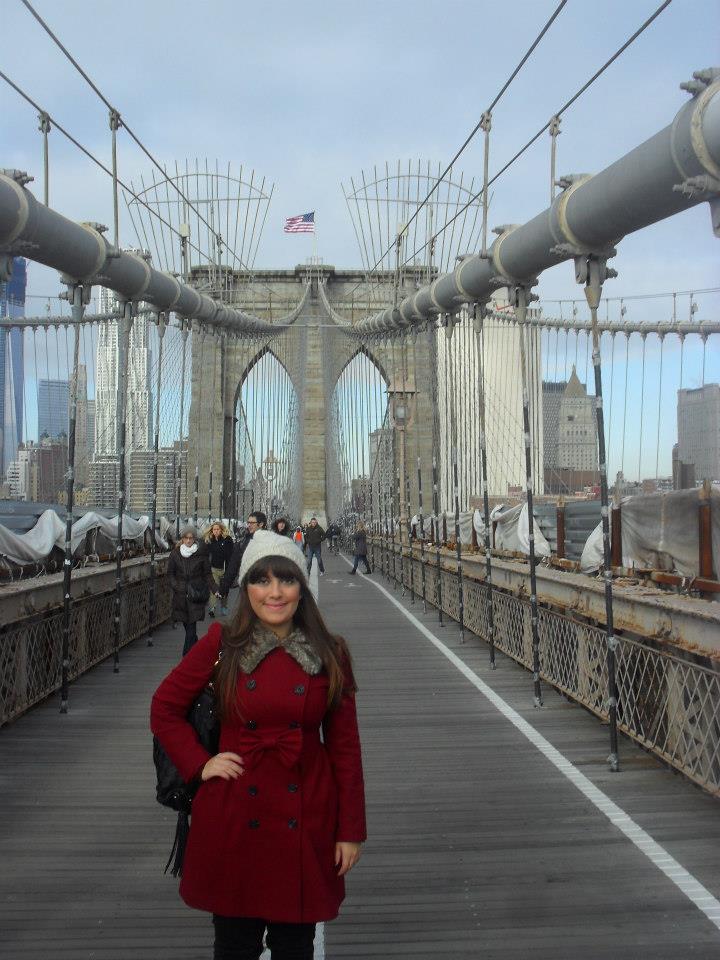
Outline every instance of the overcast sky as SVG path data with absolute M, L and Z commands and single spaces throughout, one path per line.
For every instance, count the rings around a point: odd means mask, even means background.
M 156 157 L 164 163 L 198 157 L 252 167 L 276 185 L 257 264 L 290 268 L 313 252 L 310 238 L 282 234 L 283 217 L 316 210 L 319 255 L 337 266 L 359 266 L 360 256 L 339 183 L 376 164 L 421 158 L 444 163 L 454 153 L 556 5 L 556 0 L 510 0 L 504 4 L 453 0 L 293 2 L 257 3 L 175 0 L 36 0 L 37 8 Z M 696 69 L 720 63 L 720 4 L 715 0 L 677 0 L 564 117 L 557 172 L 595 172 L 669 123 L 688 96 L 677 88 Z M 570 0 L 493 114 L 491 171 L 507 160 L 654 10 L 658 0 Z M 110 140 L 106 109 L 18 0 L 0 0 L 4 71 L 92 151 L 109 164 Z M 621 275 L 606 292 L 615 296 L 718 286 L 718 241 L 712 235 L 706 205 L 623 240 L 616 265 Z M 55 131 L 51 134 L 51 205 L 71 218 L 112 223 L 110 181 Z M 549 139 L 546 135 L 495 185 L 490 224 L 524 222 L 548 205 Z M 4 84 L 0 84 L 0 166 L 23 168 L 36 176 L 35 193 L 41 195 L 42 153 L 35 112 Z M 578 296 L 569 264 L 545 273 L 539 289 L 544 298 Z M 120 173 L 129 180 L 150 172 L 148 159 L 121 132 Z M 456 166 L 468 177 L 482 175 L 482 140 L 477 136 Z M 31 293 L 55 293 L 58 285 L 50 272 L 30 267 Z M 120 236 L 125 245 L 137 242 L 125 212 Z M 718 306 L 718 297 L 707 301 L 706 313 Z

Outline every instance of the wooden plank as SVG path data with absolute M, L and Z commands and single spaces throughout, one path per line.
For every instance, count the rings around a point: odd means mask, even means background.
M 328 575 L 320 581 L 321 605 L 333 627 L 348 636 L 355 659 L 366 770 L 370 838 L 360 865 L 351 876 L 342 917 L 325 928 L 326 957 L 546 958 L 707 958 L 720 956 L 720 934 L 698 910 L 587 802 L 365 578 L 348 576 L 343 560 L 327 557 Z M 162 875 L 174 831 L 174 817 L 156 804 L 147 715 L 152 690 L 181 653 L 182 633 L 164 628 L 149 649 L 142 640 L 121 651 L 121 674 L 113 675 L 111 662 L 99 666 L 72 686 L 69 716 L 60 717 L 56 698 L 0 731 L 0 789 L 4 804 L 0 838 L 0 957 L 16 960 L 125 960 L 129 957 L 181 960 L 211 956 L 211 931 L 208 916 L 186 909 L 177 896 L 175 881 Z M 623 743 L 621 775 L 606 771 L 607 731 L 594 717 L 547 690 L 544 710 L 532 709 L 532 682 L 526 671 L 500 655 L 495 673 L 487 667 L 487 649 L 475 640 L 460 648 L 455 626 L 440 631 L 441 638 L 703 883 L 720 896 L 719 805 L 630 744 Z

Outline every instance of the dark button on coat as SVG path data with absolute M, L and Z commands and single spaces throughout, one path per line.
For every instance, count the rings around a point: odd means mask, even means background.
M 333 862 L 336 841 L 363 841 L 366 837 L 362 767 L 354 695 L 345 695 L 338 709 L 327 710 L 328 679 L 323 673 L 310 677 L 282 647 L 269 653 L 249 676 L 257 680 L 257 689 L 248 693 L 245 674 L 239 677 L 237 695 L 241 713 L 257 720 L 257 730 L 250 731 L 241 717 L 228 719 L 221 728 L 220 751 L 236 751 L 245 761 L 245 773 L 236 780 L 211 779 L 201 786 L 193 802 L 192 822 L 180 888 L 181 897 L 192 907 L 228 916 L 261 917 L 271 922 L 306 923 L 333 920 L 344 897 L 344 883 Z M 206 636 L 197 643 L 159 687 L 152 701 L 151 727 L 180 772 L 188 780 L 199 773 L 209 757 L 185 719 L 189 704 L 209 679 L 221 645 L 222 627 L 214 623 Z M 306 688 L 304 697 L 293 693 L 300 684 Z

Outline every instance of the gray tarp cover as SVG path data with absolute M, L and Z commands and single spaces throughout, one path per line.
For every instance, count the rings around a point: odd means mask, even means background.
M 48 557 L 54 546 L 64 550 L 65 534 L 65 524 L 54 510 L 48 509 L 41 515 L 33 528 L 25 534 L 18 534 L 0 525 L 0 556 L 14 563 L 22 565 L 41 561 Z M 99 534 L 114 544 L 117 539 L 117 518 L 106 518 L 90 511 L 77 520 L 72 527 L 72 549 L 74 556 L 84 542 L 89 531 Z M 122 539 L 142 542 L 150 522 L 147 515 L 136 520 L 126 515 L 123 518 Z M 158 546 L 167 549 L 166 540 L 156 536 Z
M 699 491 L 695 489 L 625 498 L 621 501 L 622 548 L 623 566 L 655 569 L 675 572 L 684 576 L 699 576 L 699 528 L 698 515 Z M 580 570 L 589 574 L 602 566 L 603 555 L 601 524 L 597 526 L 588 539 L 580 560 Z M 712 511 L 712 543 L 716 566 L 720 560 L 720 492 L 713 489 L 711 493 Z

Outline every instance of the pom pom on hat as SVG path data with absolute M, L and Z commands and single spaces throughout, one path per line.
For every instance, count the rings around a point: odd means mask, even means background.
M 297 566 L 300 575 L 298 579 L 303 583 L 307 583 L 307 572 L 305 558 L 301 550 L 295 542 L 287 537 L 262 529 L 255 532 L 243 554 L 239 574 L 239 582 L 242 583 L 250 569 L 261 559 L 271 557 L 282 557 Z

